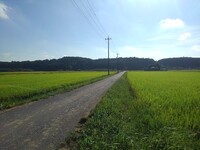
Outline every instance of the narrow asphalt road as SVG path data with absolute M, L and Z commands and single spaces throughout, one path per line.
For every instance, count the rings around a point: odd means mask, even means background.
M 107 90 L 122 76 L 124 72 L 122 72 L 115 75 L 105 79 L 83 87 L 74 90 L 70 92 L 63 93 L 52 97 L 35 102 L 16 107 L 12 109 L 6 111 L 0 112 L 0 150 L 31 150 L 40 149 L 38 150 L 55 149 L 60 143 L 64 142 L 65 138 L 71 133 L 78 124 L 79 120 L 91 111 L 101 99 Z

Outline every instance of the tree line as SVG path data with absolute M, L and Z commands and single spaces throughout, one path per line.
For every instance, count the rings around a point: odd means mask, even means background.
M 4 62 L 0 62 L 0 71 L 59 71 L 76 70 L 74 71 L 81 70 L 107 70 L 108 64 L 108 60 L 106 59 L 93 59 L 78 57 L 62 57 L 64 58 L 57 59 L 29 61 L 20 61 Z M 200 69 L 200 58 L 190 58 L 186 57 L 178 58 L 172 58 L 162 59 L 158 61 L 148 58 L 141 58 L 132 57 L 128 58 L 114 58 L 110 59 L 110 69 L 113 70 L 162 70 L 162 68 L 169 69 Z
M 180 69 L 180 70 L 187 69 L 200 69 L 200 58 L 183 57 L 182 57 L 178 58 L 168 58 L 159 60 L 158 63 L 162 66 L 167 67 L 169 69 L 177 69 L 175 70 Z

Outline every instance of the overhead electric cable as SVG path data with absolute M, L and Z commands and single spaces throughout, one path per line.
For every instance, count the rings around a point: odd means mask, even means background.
M 74 0 L 71 0 L 72 4 L 77 8 L 80 13 L 86 20 L 94 29 L 98 34 L 101 38 L 105 36 L 102 36 L 102 33 L 98 30 L 97 32 L 97 30 L 93 24 L 92 24 L 91 20 L 83 9 L 82 7 L 81 9 L 81 6 L 77 4 L 78 3 Z
M 106 35 L 100 24 L 98 22 L 96 17 L 95 16 L 94 14 L 93 16 L 93 12 L 89 9 L 91 8 L 87 7 L 86 2 L 85 4 L 83 0 L 80 0 L 80 2 L 81 2 L 83 7 L 82 7 L 89 18 L 92 20 L 96 27 L 99 31 L 99 32 L 103 33 L 101 34 L 105 36 Z
M 103 26 L 97 16 L 90 2 L 88 1 L 90 0 L 85 1 L 87 2 L 91 12 L 92 12 L 99 24 L 106 35 L 108 36 L 108 34 Z

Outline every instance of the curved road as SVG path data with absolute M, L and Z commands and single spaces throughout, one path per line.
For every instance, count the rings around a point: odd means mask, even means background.
M 105 79 L 83 87 L 74 90 L 70 92 L 63 93 L 52 97 L 35 102 L 16 107 L 12 109 L 6 111 L 0 112 L 0 149 L 11 150 L 22 150 L 29 149 L 27 150 L 38 149 L 44 150 L 47 149 L 55 149 L 60 143 L 64 142 L 65 138 L 71 133 L 78 124 L 79 120 L 86 115 L 93 109 L 95 108 L 96 104 L 100 101 L 102 97 L 109 88 L 122 76 L 124 72 L 122 72 L 115 75 Z

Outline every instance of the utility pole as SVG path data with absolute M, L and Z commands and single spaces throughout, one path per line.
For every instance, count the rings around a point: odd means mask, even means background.
M 119 71 L 119 65 L 118 67 L 119 64 L 118 59 L 119 53 L 117 53 L 117 74 Z
M 110 66 L 109 53 L 109 40 L 111 40 L 111 37 L 110 39 L 108 35 L 108 38 L 105 38 L 105 40 L 108 40 L 108 75 L 110 75 Z

